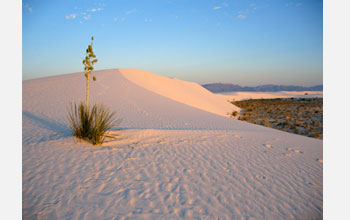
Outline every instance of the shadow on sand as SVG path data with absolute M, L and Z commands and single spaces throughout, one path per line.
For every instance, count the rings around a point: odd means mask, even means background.
M 27 118 L 31 120 L 39 127 L 43 129 L 45 129 L 53 133 L 48 135 L 44 135 L 40 138 L 39 142 L 56 140 L 67 137 L 71 137 L 72 133 L 69 127 L 66 125 L 50 119 L 49 118 L 41 117 L 27 111 L 23 111 L 22 114 L 23 118 Z

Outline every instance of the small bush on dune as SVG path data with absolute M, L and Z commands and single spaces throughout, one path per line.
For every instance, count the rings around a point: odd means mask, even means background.
M 231 114 L 232 117 L 236 117 L 238 115 L 238 111 L 233 111 Z
M 106 137 L 114 137 L 112 136 L 108 136 L 107 133 L 112 127 L 117 125 L 121 121 L 115 119 L 115 112 L 111 112 L 109 108 L 101 104 L 97 105 L 95 104 L 91 109 L 86 107 L 85 103 L 81 102 L 79 105 L 75 104 L 72 104 L 68 112 L 69 125 L 72 131 L 73 135 L 80 139 L 82 139 L 90 142 L 94 145 L 102 144 Z

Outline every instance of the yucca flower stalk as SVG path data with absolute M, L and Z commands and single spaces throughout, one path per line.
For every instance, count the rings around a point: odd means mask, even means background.
M 93 65 L 98 61 L 97 59 L 93 59 L 91 58 L 96 58 L 96 56 L 93 51 L 93 41 L 94 39 L 92 35 L 91 39 L 91 43 L 86 50 L 86 56 L 84 60 L 83 58 L 84 69 L 86 80 L 87 78 L 86 85 L 86 108 L 89 109 L 89 90 L 90 72 L 94 69 Z M 94 76 L 93 75 L 93 80 L 96 81 L 96 77 Z

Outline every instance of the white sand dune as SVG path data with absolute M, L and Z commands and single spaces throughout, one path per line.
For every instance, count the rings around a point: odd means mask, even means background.
M 227 100 L 204 90 L 197 84 L 160 76 L 140 70 L 114 69 L 115 70 L 94 71 L 98 81 L 91 83 L 91 102 L 101 102 L 111 107 L 123 121 L 119 126 L 122 130 L 113 132 L 120 135 L 120 140 L 111 140 L 98 147 L 79 141 L 72 137 L 67 127 L 66 112 L 69 102 L 83 100 L 85 96 L 85 79 L 82 73 L 70 74 L 25 81 L 23 83 L 23 152 L 22 156 L 23 174 L 23 219 L 321 219 L 323 210 L 322 153 L 322 141 L 255 125 L 225 117 L 226 111 L 237 109 L 232 105 L 227 106 Z
M 235 110 L 239 111 L 239 108 L 229 103 L 227 97 L 223 95 L 218 94 L 214 94 L 207 90 L 197 83 L 185 81 L 174 78 L 170 78 L 162 76 L 149 72 L 141 70 L 133 69 L 119 69 L 120 73 L 126 78 L 132 82 L 146 89 L 181 103 L 207 111 L 216 114 L 225 116 L 229 113 Z

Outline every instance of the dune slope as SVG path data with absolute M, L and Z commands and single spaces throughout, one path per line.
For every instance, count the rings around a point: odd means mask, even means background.
M 97 81 L 91 84 L 91 103 L 101 102 L 111 107 L 123 121 L 119 126 L 123 130 L 113 131 L 121 137 L 117 140 L 111 140 L 98 147 L 79 141 L 72 137 L 67 127 L 66 110 L 70 102 L 84 100 L 85 90 L 85 80 L 82 73 L 70 74 L 25 81 L 23 83 L 23 110 L 22 135 L 23 151 L 22 155 L 23 177 L 23 219 L 318 219 L 322 218 L 322 198 L 323 194 L 322 169 L 322 141 L 263 127 L 232 119 L 224 116 L 227 107 L 210 93 L 203 92 L 195 84 L 173 79 L 164 79 L 158 84 L 160 76 L 150 73 L 145 73 L 150 82 L 143 84 L 131 77 L 144 71 L 135 70 L 110 70 L 96 71 Z M 163 88 L 166 84 L 173 91 L 169 94 Z M 186 103 L 186 100 L 198 100 L 195 104 Z M 192 94 L 181 100 L 179 99 L 188 92 Z M 172 92 L 183 95 L 176 96 Z
M 228 102 L 228 98 L 226 96 L 219 94 L 214 94 L 207 90 L 197 83 L 184 81 L 179 79 L 166 77 L 149 72 L 141 70 L 133 69 L 119 69 L 120 73 L 126 78 L 132 82 L 146 89 L 178 102 L 186 104 L 190 106 L 194 107 L 216 114 L 226 116 L 234 110 L 240 111 L 238 107 L 234 106 Z

